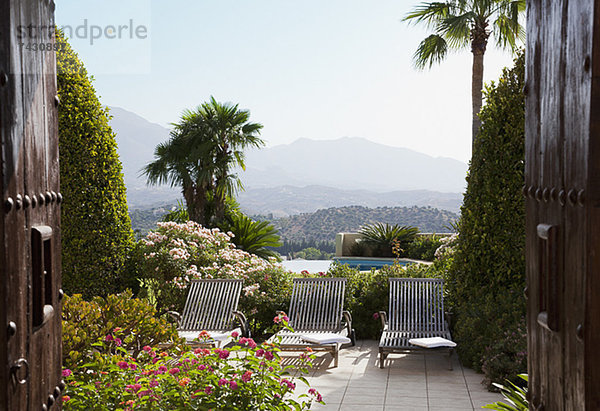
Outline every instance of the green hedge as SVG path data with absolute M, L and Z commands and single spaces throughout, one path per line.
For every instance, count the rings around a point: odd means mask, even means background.
M 513 69 L 505 69 L 497 84 L 493 84 L 486 89 L 486 103 L 480 115 L 482 122 L 481 131 L 475 142 L 459 224 L 459 237 L 453 266 L 448 279 L 449 300 L 455 314 L 453 336 L 458 343 L 458 351 L 463 364 L 481 370 L 485 360 L 498 354 L 499 342 L 506 338 L 505 331 L 516 329 L 525 316 L 525 302 L 522 292 L 525 285 L 525 219 L 524 200 L 521 193 L 524 176 L 524 56 L 520 55 L 515 61 Z M 485 372 L 499 377 L 496 367 L 489 362 Z M 499 379 L 514 377 L 514 372 Z
M 61 216 L 62 260 L 63 289 L 70 294 L 80 293 L 87 299 L 97 295 L 105 296 L 122 290 L 132 283 L 125 278 L 125 266 L 128 254 L 133 244 L 133 235 L 126 202 L 126 192 L 114 134 L 109 125 L 108 111 L 100 103 L 84 65 L 61 34 L 57 33 L 56 41 L 61 46 L 57 55 L 57 83 L 60 100 L 58 125 L 59 137 L 61 189 L 64 199 Z

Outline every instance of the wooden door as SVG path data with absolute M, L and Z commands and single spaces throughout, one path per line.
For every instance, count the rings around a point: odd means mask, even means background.
M 54 26 L 54 1 L 24 0 L 2 0 L 0 5 L 0 153 L 2 160 L 0 171 L 0 190 L 2 194 L 0 218 L 0 362 L 3 367 L 0 377 L 0 410 L 34 410 L 58 408 L 62 389 L 61 376 L 60 206 L 59 179 L 55 53 L 49 49 L 53 38 L 48 34 Z
M 527 283 L 528 310 L 529 392 L 532 408 L 550 410 L 600 410 L 600 262 L 600 91 L 598 77 L 600 73 L 599 0 L 534 0 L 528 2 L 527 25 L 526 76 L 526 176 L 524 192 L 527 198 Z

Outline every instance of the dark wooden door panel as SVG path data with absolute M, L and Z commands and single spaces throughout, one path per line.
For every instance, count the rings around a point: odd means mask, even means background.
M 0 128 L 2 164 L 0 179 L 3 206 L 0 223 L 0 357 L 4 368 L 0 376 L 0 408 L 9 410 L 58 408 L 61 386 L 61 327 L 59 294 L 60 284 L 60 216 L 55 57 L 53 52 L 27 51 L 19 45 L 23 40 L 18 38 L 19 26 L 37 28 L 54 26 L 54 2 L 29 0 L 23 1 L 11 0 L 0 2 Z
M 527 217 L 528 342 L 531 403 L 534 409 L 541 406 L 546 410 L 600 410 L 599 334 L 600 316 L 598 298 L 600 287 L 598 277 L 600 246 L 598 206 L 600 202 L 600 130 L 598 126 L 600 95 L 596 73 L 600 73 L 598 0 L 571 1 L 538 1 L 528 1 L 527 33 L 526 136 L 526 177 L 525 186 Z M 540 228 L 554 230 L 553 245 L 540 236 Z

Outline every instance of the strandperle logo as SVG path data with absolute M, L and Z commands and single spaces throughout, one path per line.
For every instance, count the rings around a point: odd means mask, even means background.
M 65 25 L 59 27 L 67 38 L 72 39 L 88 39 L 90 45 L 94 45 L 94 42 L 101 39 L 116 40 L 128 39 L 135 40 L 135 39 L 142 40 L 148 38 L 149 31 L 147 26 L 142 24 L 136 24 L 134 20 L 130 19 L 124 24 L 110 24 L 104 25 L 90 24 L 87 18 L 79 26 Z M 31 24 L 25 26 L 21 25 L 17 27 L 17 37 L 21 42 L 26 41 L 32 42 L 39 41 L 53 41 L 55 32 L 55 26 L 39 26 Z

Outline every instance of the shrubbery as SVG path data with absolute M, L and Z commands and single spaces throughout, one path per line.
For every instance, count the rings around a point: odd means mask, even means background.
M 64 290 L 70 294 L 81 293 L 86 298 L 118 292 L 130 285 L 125 277 L 125 265 L 130 250 L 133 245 L 133 235 L 126 200 L 126 192 L 114 134 L 109 125 L 108 110 L 101 105 L 84 66 L 59 31 L 56 36 L 56 41 L 60 46 L 57 56 L 57 84 L 60 103 L 58 114 L 61 190 L 64 200 L 61 207 L 62 277 Z
M 248 317 L 253 333 L 260 333 L 271 324 L 274 313 L 278 310 L 287 310 L 291 293 L 291 283 L 292 275 L 273 260 L 265 260 L 236 248 L 231 241 L 232 233 L 222 233 L 219 229 L 207 229 L 191 221 L 184 224 L 171 222 L 159 223 L 158 228 L 147 235 L 141 242 L 136 259 L 136 265 L 143 280 L 143 291 L 157 307 L 160 313 L 170 310 L 182 311 L 185 301 L 189 284 L 192 279 L 209 278 L 239 278 L 244 280 L 244 289 L 240 302 L 240 307 Z
M 96 297 L 89 301 L 84 301 L 81 295 L 64 296 L 62 311 L 63 315 L 63 366 L 71 368 L 91 360 L 93 344 L 111 334 L 116 328 L 125 338 L 118 340 L 120 346 L 136 355 L 146 346 L 154 347 L 162 343 L 172 343 L 176 345 L 180 342 L 177 332 L 174 327 L 165 320 L 156 317 L 156 309 L 145 300 L 132 298 L 132 292 L 128 291 L 118 295 L 110 295 L 106 298 Z
M 292 377 L 289 371 L 298 369 L 305 374 L 314 355 L 309 351 L 300 355 L 300 364 L 284 366 L 281 361 L 278 345 L 265 343 L 258 345 L 252 340 L 234 335 L 235 346 L 225 349 L 210 349 L 198 348 L 192 351 L 177 351 L 171 354 L 146 345 L 139 352 L 132 355 L 119 341 L 127 341 L 131 337 L 122 329 L 116 329 L 96 342 L 90 359 L 86 364 L 75 369 L 63 369 L 63 376 L 67 383 L 67 389 L 62 399 L 65 410 L 111 409 L 130 410 L 138 409 L 177 410 L 191 409 L 200 410 L 218 409 L 223 410 L 306 410 L 314 402 L 322 402 L 321 394 L 309 386 L 304 377 Z M 306 384 L 306 391 L 298 396 L 298 401 L 291 398 L 297 387 L 298 381 Z
M 435 235 L 419 235 L 412 241 L 406 245 L 404 252 L 400 254 L 400 257 L 419 260 L 430 261 L 434 261 L 436 250 L 443 244 L 442 237 Z
M 499 381 L 525 371 L 523 356 L 513 357 L 502 355 L 508 345 L 524 347 L 524 336 L 516 332 L 525 315 L 525 302 L 522 291 L 525 286 L 525 209 L 521 189 L 524 179 L 524 55 L 516 59 L 514 69 L 505 69 L 498 83 L 487 88 L 486 104 L 480 115 L 483 124 L 479 135 L 476 139 L 459 226 L 459 236 L 455 258 L 448 280 L 449 301 L 456 316 L 452 335 L 458 343 L 457 349 L 464 364 L 481 371 L 484 364 L 487 379 Z M 515 331 L 515 337 L 508 342 L 506 331 Z

